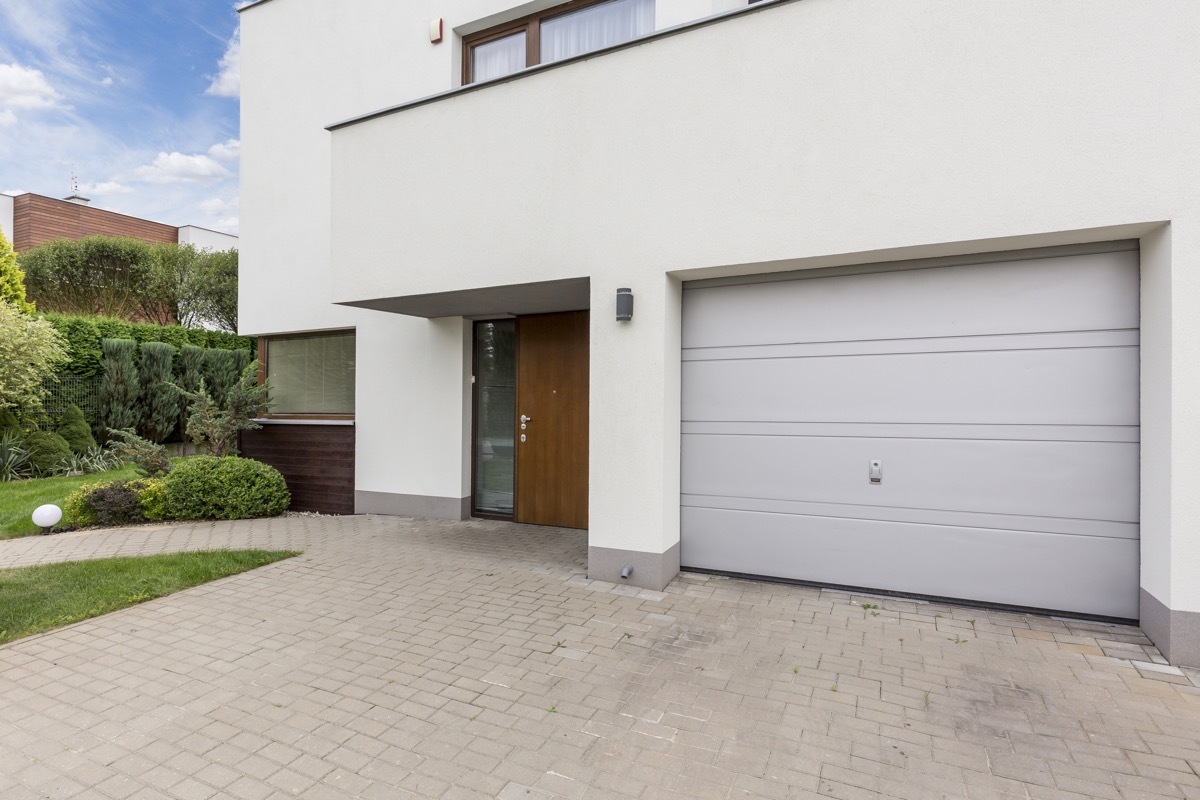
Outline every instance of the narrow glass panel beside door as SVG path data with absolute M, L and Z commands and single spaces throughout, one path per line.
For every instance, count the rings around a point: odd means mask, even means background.
M 511 517 L 514 510 L 514 449 L 516 433 L 515 412 L 516 378 L 516 349 L 515 320 L 476 322 L 474 329 L 475 420 L 474 453 L 474 513 Z

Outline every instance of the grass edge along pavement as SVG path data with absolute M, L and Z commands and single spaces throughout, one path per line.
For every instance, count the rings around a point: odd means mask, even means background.
M 132 480 L 139 477 L 134 467 L 126 466 L 115 470 L 90 474 L 31 479 L 0 483 L 0 540 L 38 534 L 42 531 L 32 522 L 31 515 L 34 509 L 43 504 L 51 503 L 62 508 L 67 497 L 81 485 L 91 483 L 105 483 L 115 480 Z
M 244 572 L 299 555 L 300 551 L 245 550 L 190 551 L 142 556 L 125 556 L 0 569 L 0 645 L 162 597 L 215 580 Z

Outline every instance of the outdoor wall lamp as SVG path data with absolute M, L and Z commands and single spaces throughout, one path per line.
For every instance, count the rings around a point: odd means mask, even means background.
M 634 298 L 630 288 L 618 288 L 616 292 L 616 321 L 631 321 L 633 314 L 633 310 Z

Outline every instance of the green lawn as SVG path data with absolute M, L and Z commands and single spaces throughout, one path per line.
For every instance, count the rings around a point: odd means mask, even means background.
M 240 550 L 191 552 L 135 557 L 116 557 L 0 570 L 0 644 L 97 616 L 297 555 L 295 551 Z
M 96 474 L 69 477 L 59 477 L 0 483 L 0 540 L 40 533 L 40 529 L 33 524 L 31 517 L 33 510 L 43 504 L 52 503 L 61 507 L 69 494 L 83 484 L 104 482 L 119 479 L 134 480 L 138 475 L 132 466 Z

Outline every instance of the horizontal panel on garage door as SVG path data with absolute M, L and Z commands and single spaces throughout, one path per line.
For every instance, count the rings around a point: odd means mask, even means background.
M 1126 618 L 1137 618 L 1139 421 L 1138 276 L 1136 251 L 1119 244 L 1110 252 L 1013 254 L 963 266 L 937 262 L 911 270 L 884 267 L 741 285 L 684 287 L 681 561 L 691 567 Z M 869 482 L 869 462 L 882 462 L 882 482 Z

